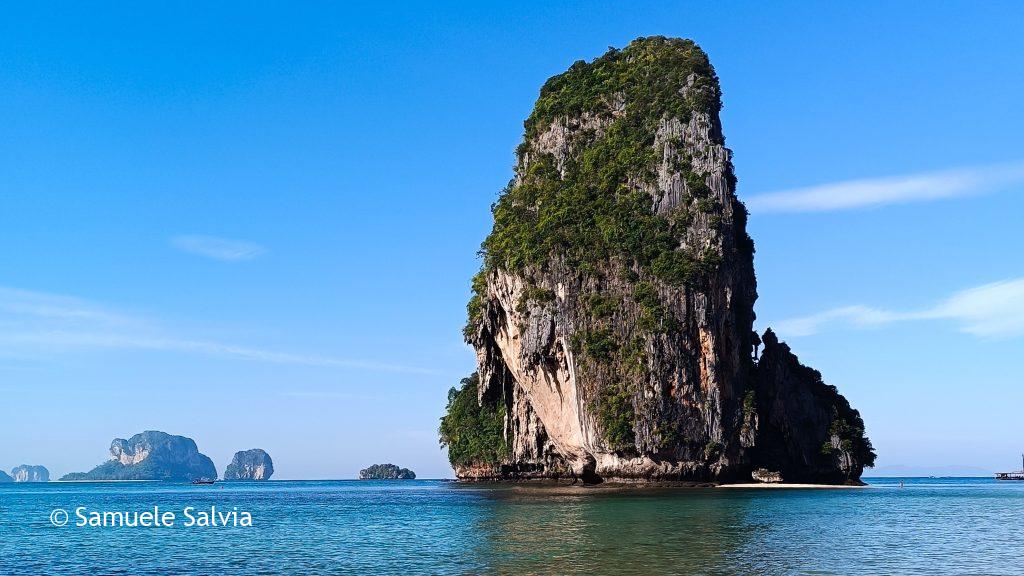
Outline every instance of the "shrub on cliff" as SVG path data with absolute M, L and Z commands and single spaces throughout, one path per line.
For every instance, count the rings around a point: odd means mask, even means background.
M 603 436 L 608 445 L 612 450 L 621 451 L 632 451 L 635 447 L 635 434 L 634 427 L 635 413 L 632 401 L 632 395 L 626 387 L 621 385 L 604 388 L 599 398 L 597 414 Z
M 441 419 L 440 430 L 440 444 L 448 448 L 450 462 L 454 465 L 465 466 L 476 464 L 497 464 L 508 454 L 503 432 L 505 411 L 504 406 L 497 406 L 486 403 L 482 406 L 478 401 L 478 375 L 475 373 L 461 380 L 461 387 L 449 389 L 446 415 Z

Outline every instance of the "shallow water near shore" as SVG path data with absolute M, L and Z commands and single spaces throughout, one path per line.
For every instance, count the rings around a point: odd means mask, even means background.
M 702 488 L 670 489 L 463 485 L 442 481 L 307 481 L 217 483 L 211 486 L 158 483 L 0 484 L 0 574 L 150 574 L 173 573 L 336 574 L 359 573 L 444 574 L 852 574 L 1007 574 L 1017 572 L 1024 550 L 1024 484 L 983 479 L 904 479 L 868 479 L 870 486 L 861 490 Z M 88 512 L 174 512 L 175 524 L 162 527 L 78 526 L 77 506 Z M 235 510 L 251 513 L 253 526 L 188 526 L 184 509 L 190 506 L 192 518 L 214 506 L 221 514 Z M 68 524 L 59 528 L 50 522 L 55 508 L 68 510 Z

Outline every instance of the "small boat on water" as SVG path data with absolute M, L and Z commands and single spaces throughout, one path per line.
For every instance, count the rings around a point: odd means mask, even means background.
M 201 478 L 196 478 L 198 479 L 193 479 L 191 483 L 194 485 L 201 485 L 214 484 L 216 480 L 215 479 Z
M 995 474 L 995 480 L 1007 480 L 1024 481 L 1024 454 L 1022 454 L 1022 468 L 1020 471 L 1006 472 L 999 472 Z

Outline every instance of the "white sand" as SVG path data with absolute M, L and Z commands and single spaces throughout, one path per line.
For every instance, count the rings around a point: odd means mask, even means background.
M 868 486 L 844 485 L 803 484 L 797 483 L 743 483 L 741 484 L 726 484 L 718 485 L 717 488 L 771 489 L 854 489 L 865 488 Z

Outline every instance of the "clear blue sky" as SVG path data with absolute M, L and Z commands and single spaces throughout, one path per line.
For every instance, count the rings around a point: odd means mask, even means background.
M 863 412 L 882 465 L 961 465 L 1012 468 L 1022 447 L 1021 353 L 1024 336 L 1022 241 L 1024 135 L 1024 8 L 1018 3 L 771 3 L 546 3 L 530 6 L 428 3 L 365 8 L 244 2 L 213 5 L 10 6 L 0 23 L 0 294 L 0 468 L 39 462 L 58 475 L 102 462 L 111 439 L 151 428 L 191 436 L 222 470 L 234 451 L 259 446 L 271 452 L 280 478 L 350 478 L 364 465 L 391 460 L 430 478 L 452 475 L 435 437 L 447 389 L 475 367 L 460 334 L 477 247 L 490 227 L 489 206 L 509 177 L 523 122 L 545 78 L 641 35 L 693 37 L 709 54 L 722 81 L 727 145 L 734 151 L 741 198 L 751 201 L 759 287 L 758 326 L 777 324 L 781 335 Z

